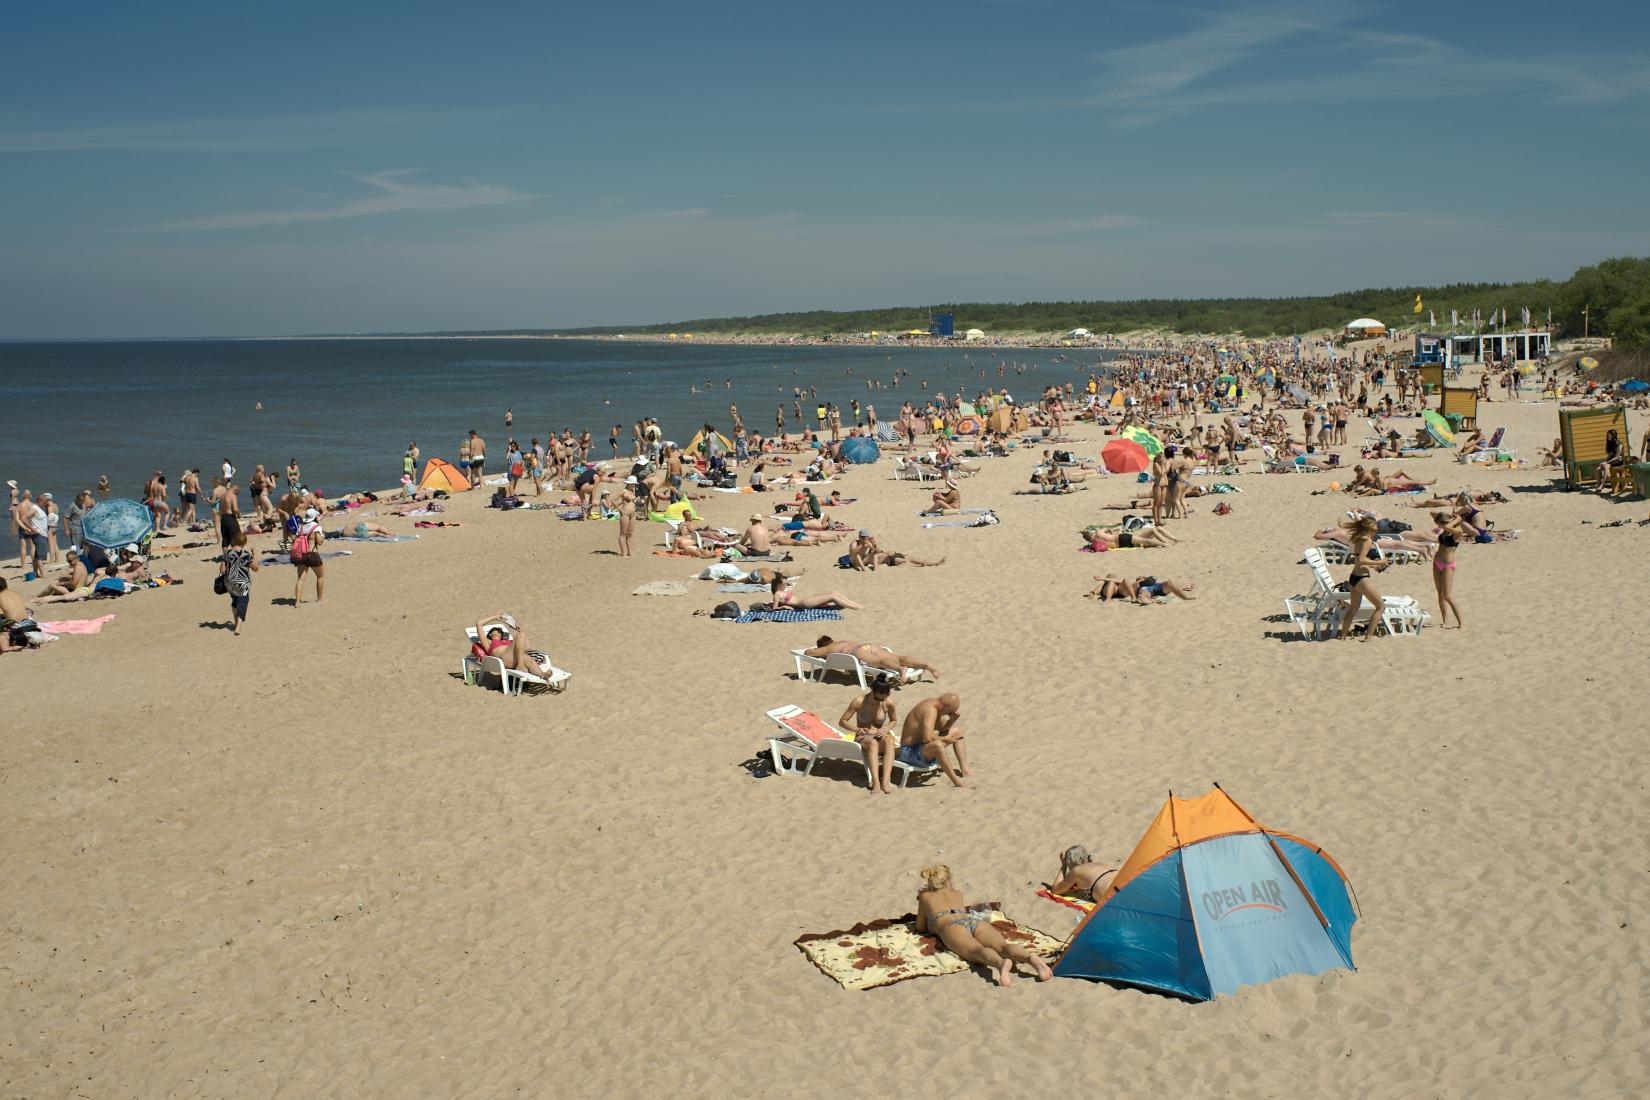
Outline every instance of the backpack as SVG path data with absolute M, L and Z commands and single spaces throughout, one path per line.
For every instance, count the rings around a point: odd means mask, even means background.
M 733 601 L 726 601 L 716 606 L 711 613 L 711 618 L 724 619 L 735 619 L 739 617 L 740 613 L 739 605 Z
M 294 537 L 290 549 L 290 558 L 294 561 L 298 561 L 306 557 L 311 552 L 310 527 L 304 526 Z

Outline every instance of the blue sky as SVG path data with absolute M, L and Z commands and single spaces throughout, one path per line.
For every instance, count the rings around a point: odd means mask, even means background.
M 1310 293 L 1374 286 L 1568 275 L 1580 263 L 1650 251 L 1650 11 L 1637 5 L 1266 2 L 1237 5 L 956 0 L 942 4 L 44 4 L 9 8 L 0 97 L 0 337 L 249 335 L 328 331 L 580 326 L 769 311 L 954 301 Z

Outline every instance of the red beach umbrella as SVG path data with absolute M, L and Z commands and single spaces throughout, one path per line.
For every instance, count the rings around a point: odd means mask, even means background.
M 1150 467 L 1150 460 L 1145 449 L 1142 445 L 1131 440 L 1119 439 L 1107 443 L 1102 450 L 1101 457 L 1106 468 L 1113 473 L 1137 473 L 1145 471 Z

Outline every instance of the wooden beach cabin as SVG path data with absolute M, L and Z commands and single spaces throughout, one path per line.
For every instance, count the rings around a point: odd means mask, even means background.
M 1423 363 L 1411 365 L 1418 373 L 1420 383 L 1425 394 L 1435 393 L 1442 389 L 1445 369 L 1442 363 Z
M 1477 428 L 1476 417 L 1478 401 L 1478 389 L 1471 387 L 1453 387 L 1443 386 L 1441 393 L 1440 412 L 1447 418 L 1453 415 L 1458 416 L 1461 427 L 1470 431 Z
M 1563 409 L 1559 412 L 1561 440 L 1566 477 L 1570 488 L 1580 488 L 1591 483 L 1596 476 L 1597 465 L 1605 458 L 1605 443 L 1608 431 L 1615 430 L 1624 449 L 1631 445 L 1624 408 L 1620 406 L 1602 406 L 1597 408 Z

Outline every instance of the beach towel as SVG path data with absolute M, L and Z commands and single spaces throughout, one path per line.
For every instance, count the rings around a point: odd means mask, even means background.
M 748 611 L 731 621 L 741 623 L 761 621 L 772 622 L 805 622 L 839 620 L 843 617 L 840 610 L 828 609 L 790 609 L 786 608 L 760 612 Z
M 264 566 L 279 564 L 292 565 L 294 564 L 288 556 L 270 556 L 261 560 L 260 564 Z M 354 551 L 344 550 L 325 552 L 319 554 L 323 561 L 352 555 Z
M 41 632 L 57 635 L 90 635 L 99 633 L 104 625 L 115 618 L 115 614 L 108 614 L 92 619 L 51 621 L 35 623 Z
M 462 524 L 455 522 L 441 521 L 437 522 L 427 521 L 418 521 L 413 525 L 417 528 L 427 529 L 462 526 Z
M 720 593 L 730 593 L 745 594 L 765 592 L 770 591 L 770 586 L 764 584 L 740 582 L 738 583 L 727 583 L 718 585 L 715 590 Z
M 926 522 L 920 525 L 923 528 L 974 528 L 995 525 L 1000 522 L 994 513 L 989 512 L 964 520 Z
M 908 979 L 957 973 L 969 969 L 969 964 L 945 948 L 936 937 L 916 933 L 914 913 L 897 918 L 872 921 L 840 931 L 800 936 L 794 943 L 819 970 L 847 990 L 866 990 L 894 984 Z M 1024 945 L 1040 956 L 1051 959 L 1062 951 L 1061 942 L 1035 929 L 1017 924 L 1002 914 L 999 903 L 990 903 L 989 908 L 996 912 L 992 926 L 1008 940 Z
M 418 535 L 398 535 L 394 536 L 333 536 L 327 541 L 373 542 L 384 543 L 393 543 L 416 540 Z
M 948 514 L 967 515 L 981 515 L 990 513 L 992 509 L 986 508 L 977 508 L 967 508 L 954 510 L 952 513 L 938 512 L 931 510 L 920 511 L 916 514 L 920 517 L 930 517 Z
M 1091 912 L 1097 907 L 1092 900 L 1081 896 L 1056 894 L 1046 889 L 1041 889 L 1036 892 L 1038 896 L 1061 905 L 1080 911 L 1086 914 Z
M 632 595 L 647 596 L 682 596 L 688 593 L 690 586 L 688 582 L 680 581 L 661 581 L 649 581 L 632 590 Z

